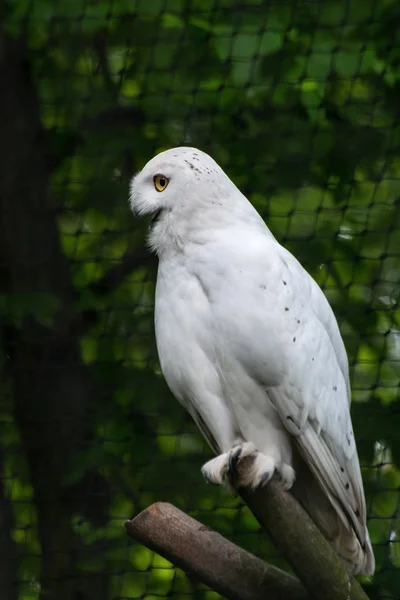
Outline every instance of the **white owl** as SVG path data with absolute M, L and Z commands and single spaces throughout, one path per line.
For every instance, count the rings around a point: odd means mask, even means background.
M 239 484 L 254 488 L 267 482 L 277 472 L 285 488 L 292 491 L 339 554 L 354 573 L 373 574 L 374 557 L 366 525 L 366 507 L 361 474 L 349 409 L 350 389 L 346 351 L 333 313 L 322 291 L 294 257 L 278 243 L 255 209 L 211 157 L 197 149 L 181 146 L 156 155 L 132 180 L 130 202 L 137 215 L 154 214 L 148 242 L 159 258 L 155 305 L 155 330 L 161 368 L 170 389 L 191 415 L 217 456 L 204 465 L 202 471 L 208 482 L 224 483 L 232 464 L 251 454 L 254 458 L 253 465 Z

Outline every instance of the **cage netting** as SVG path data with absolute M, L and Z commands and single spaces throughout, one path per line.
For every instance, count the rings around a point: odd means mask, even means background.
M 169 501 L 250 551 L 285 569 L 285 561 L 242 503 L 227 491 L 204 484 L 199 468 L 211 454 L 191 420 L 169 392 L 160 372 L 154 341 L 153 310 L 156 259 L 145 250 L 146 224 L 133 218 L 128 205 L 129 179 L 157 152 L 178 145 L 196 146 L 212 155 L 265 218 L 273 233 L 300 261 L 323 288 L 338 319 L 349 357 L 353 395 L 352 414 L 367 498 L 370 533 L 378 566 L 374 577 L 362 579 L 372 599 L 400 598 L 400 307 L 400 5 L 397 0 L 9 0 L 1 8 L 0 51 L 1 98 L 0 249 L 1 380 L 0 491 L 0 580 L 6 600 L 104 600 L 220 598 L 152 552 L 126 538 L 123 521 L 158 500 Z

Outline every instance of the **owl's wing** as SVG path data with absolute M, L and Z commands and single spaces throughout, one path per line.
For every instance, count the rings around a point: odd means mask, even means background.
M 286 429 L 294 436 L 298 449 L 346 528 L 352 527 L 363 549 L 368 535 L 366 528 L 366 510 L 362 479 L 349 410 L 350 394 L 347 355 L 334 315 L 322 291 L 292 255 L 280 246 L 276 258 L 281 261 L 282 278 L 287 282 L 283 324 L 280 328 L 280 343 L 284 349 L 285 359 L 279 385 L 267 388 L 267 395 L 279 414 Z
M 192 403 L 189 409 L 190 414 L 203 436 L 209 445 L 216 455 L 221 454 L 221 449 L 218 444 L 210 429 L 204 419 L 200 413 Z

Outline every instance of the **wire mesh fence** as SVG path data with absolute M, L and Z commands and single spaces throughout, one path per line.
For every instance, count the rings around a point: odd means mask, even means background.
M 0 236 L 1 388 L 0 585 L 5 599 L 109 600 L 143 598 L 214 598 L 219 597 L 143 547 L 127 542 L 122 521 L 157 500 L 170 501 L 254 553 L 286 569 L 284 561 L 243 504 L 227 492 L 204 484 L 199 468 L 210 454 L 192 422 L 169 393 L 157 363 L 152 319 L 156 259 L 145 252 L 146 225 L 135 220 L 127 207 L 130 177 L 157 152 L 178 145 L 197 146 L 214 157 L 265 218 L 272 232 L 300 261 L 323 288 L 338 319 L 349 355 L 353 395 L 352 413 L 368 502 L 369 528 L 377 563 L 376 576 L 362 580 L 371 598 L 400 598 L 400 397 L 400 103 L 400 8 L 397 0 L 238 1 L 234 0 L 13 0 L 3 5 L 0 44 L 1 97 Z

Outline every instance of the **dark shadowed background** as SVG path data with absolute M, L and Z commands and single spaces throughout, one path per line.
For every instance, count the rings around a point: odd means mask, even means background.
M 0 3 L 0 386 L 0 587 L 2 600 L 212 599 L 220 597 L 187 578 L 166 561 L 127 539 L 122 522 L 156 500 L 168 500 L 243 546 L 280 566 L 286 565 L 245 507 L 227 492 L 204 484 L 199 468 L 211 454 L 193 424 L 168 391 L 157 362 L 153 328 L 153 303 L 156 260 L 145 251 L 146 224 L 133 218 L 128 205 L 129 180 L 156 152 L 178 145 L 193 145 L 211 154 L 260 211 L 279 241 L 295 254 L 323 288 L 338 318 L 350 359 L 353 394 L 352 412 L 367 495 L 370 531 L 377 562 L 377 575 L 362 580 L 371 599 L 400 598 L 400 394 L 400 5 L 398 0 L 250 0 L 15 0 Z

